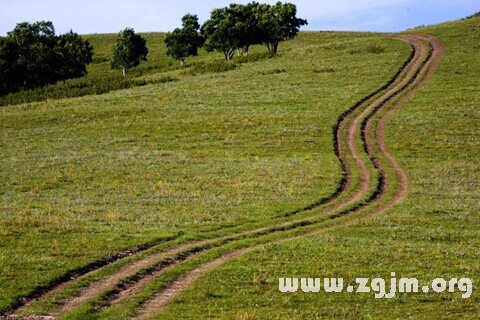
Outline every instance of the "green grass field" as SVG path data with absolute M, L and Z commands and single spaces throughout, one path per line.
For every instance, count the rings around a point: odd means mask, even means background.
M 146 81 L 146 85 L 101 94 L 4 106 L 0 108 L 0 310 L 6 310 L 40 286 L 44 286 L 70 271 L 114 253 L 163 238 L 180 242 L 262 226 L 290 219 L 284 215 L 333 194 L 342 179 L 342 171 L 334 151 L 332 129 L 340 115 L 365 96 L 383 86 L 410 56 L 410 46 L 385 34 L 331 32 L 309 32 L 281 45 L 279 55 L 270 58 L 263 47 L 254 47 L 251 58 L 234 60 L 233 67 L 225 64 L 220 55 L 202 52 L 183 69 L 165 56 L 160 34 L 146 34 L 150 52 L 149 61 L 129 74 L 129 79 Z M 427 281 L 437 277 L 471 277 L 476 284 L 480 281 L 479 194 L 480 167 L 479 163 L 480 91 L 480 17 L 411 31 L 435 35 L 446 44 L 446 53 L 431 80 L 396 112 L 387 126 L 386 144 L 409 176 L 409 193 L 405 203 L 380 216 L 318 236 L 268 246 L 232 260 L 198 281 L 179 296 L 160 314 L 162 319 L 268 319 L 296 319 L 476 318 L 480 313 L 478 292 L 470 300 L 462 300 L 457 293 L 404 295 L 391 300 L 375 300 L 371 294 L 283 294 L 278 291 L 278 277 L 390 277 L 390 272 Z M 117 77 L 108 62 L 115 35 L 89 35 L 96 55 L 84 82 Z M 100 318 L 123 318 L 134 299 L 100 314 Z M 52 303 L 40 303 L 32 308 L 38 313 L 51 311 Z M 196 261 L 171 271 L 173 276 Z M 156 290 L 154 282 L 144 292 Z M 169 77 L 177 81 L 161 81 Z M 297 215 L 310 216 L 309 211 Z
M 403 204 L 382 216 L 323 235 L 266 247 L 232 261 L 199 281 L 171 304 L 161 318 L 174 320 L 180 313 L 184 318 L 255 319 L 475 319 L 480 315 L 478 288 L 480 278 L 480 241 L 478 235 L 480 204 L 479 186 L 480 176 L 479 152 L 480 148 L 480 89 L 478 78 L 480 71 L 480 17 L 411 31 L 417 33 L 430 33 L 445 42 L 446 52 L 432 80 L 396 113 L 387 126 L 387 144 L 408 174 L 410 186 L 409 196 Z M 398 276 L 415 277 L 426 282 L 438 277 L 450 278 L 457 276 L 472 278 L 475 289 L 472 298 L 463 301 L 459 293 L 429 294 L 403 294 L 391 300 L 373 299 L 373 293 L 355 294 L 298 293 L 286 294 L 278 292 L 278 277 L 343 277 L 348 280 L 360 276 L 369 278 L 380 277 L 388 279 L 392 270 Z M 215 298 L 206 300 L 214 292 Z

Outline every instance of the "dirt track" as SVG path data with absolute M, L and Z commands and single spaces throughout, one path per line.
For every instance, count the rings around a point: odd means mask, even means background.
M 358 104 L 340 119 L 336 130 L 337 152 L 345 172 L 345 178 L 339 190 L 329 198 L 320 201 L 315 205 L 301 210 L 310 210 L 316 207 L 321 208 L 321 216 L 341 211 L 363 199 L 368 193 L 374 181 L 374 172 L 370 171 L 367 161 L 371 161 L 380 174 L 380 183 L 377 187 L 377 193 L 366 202 L 335 216 L 336 219 L 366 208 L 368 204 L 381 200 L 387 188 L 391 185 L 392 181 L 396 181 L 397 189 L 393 197 L 368 214 L 368 216 L 384 212 L 403 200 L 407 194 L 407 177 L 386 147 L 383 139 L 385 123 L 395 110 L 426 81 L 432 73 L 444 48 L 431 36 L 402 36 L 401 39 L 408 42 L 413 46 L 415 54 L 389 84 L 375 95 L 368 97 Z M 110 289 L 115 288 L 110 296 L 110 304 L 118 302 L 134 293 L 153 278 L 170 267 L 192 257 L 197 253 L 237 240 L 249 237 L 282 232 L 318 223 L 316 216 L 308 219 L 297 219 L 270 227 L 265 227 L 208 240 L 186 243 L 152 255 L 123 267 L 113 274 L 87 287 L 77 296 L 66 302 L 56 315 L 68 312 L 82 305 L 90 299 L 97 296 Z M 159 308 L 165 305 L 177 294 L 182 291 L 198 278 L 227 261 L 260 246 L 253 246 L 228 253 L 221 257 L 205 264 L 179 278 L 143 306 L 138 315 L 138 319 L 145 319 L 155 314 Z M 339 219 L 338 224 L 301 235 L 306 236 L 344 226 L 359 221 L 355 219 L 345 221 Z M 364 141 L 365 155 L 362 148 L 356 143 L 360 134 Z M 359 183 L 357 189 L 353 190 L 351 184 L 353 178 L 358 179 Z M 372 120 L 384 111 L 375 128 Z M 359 170 L 359 176 L 354 177 L 351 170 L 353 166 Z M 70 281 L 57 285 L 56 290 L 62 290 Z M 395 176 L 390 176 L 386 167 L 395 172 Z M 375 150 L 381 154 L 383 161 L 379 160 Z M 341 195 L 350 194 L 346 199 L 341 199 Z M 49 292 L 40 294 L 40 299 Z M 430 48 L 425 45 L 424 40 L 428 43 Z M 130 277 L 130 281 L 121 281 Z
M 398 108 L 426 82 L 432 74 L 439 61 L 444 49 L 442 44 L 431 36 L 401 36 L 402 40 L 411 43 L 415 50 L 415 58 L 410 62 L 412 66 L 406 68 L 407 72 L 405 78 L 396 86 L 387 91 L 384 96 L 373 101 L 361 114 L 364 116 L 370 113 L 366 118 L 363 133 L 366 144 L 367 152 L 371 155 L 376 167 L 382 172 L 384 183 L 388 185 L 392 179 L 397 179 L 398 187 L 393 197 L 366 216 L 378 215 L 390 209 L 395 205 L 403 201 L 407 195 L 408 187 L 407 176 L 385 146 L 384 135 L 385 124 L 394 111 Z M 139 310 L 136 319 L 147 319 L 158 313 L 160 308 L 166 305 L 178 294 L 184 290 L 200 277 L 218 267 L 227 261 L 260 247 L 256 246 L 234 251 L 201 266 L 187 273 L 157 295 Z M 380 113 L 383 109 L 387 109 L 379 120 L 374 133 L 375 141 L 378 146 L 379 151 L 387 161 L 385 165 L 373 155 L 374 146 L 371 138 L 372 120 L 376 113 Z M 352 220 L 303 235 L 301 237 L 314 235 L 349 225 L 359 221 L 359 219 Z M 385 169 L 387 165 L 395 172 L 396 177 L 390 177 Z M 397 97 L 401 98 L 388 105 L 388 101 Z M 296 238 L 283 239 L 277 242 L 290 241 Z M 429 43 L 430 48 L 425 47 L 423 40 Z M 359 122 L 355 119 L 354 126 L 358 126 Z M 351 146 L 353 135 L 348 140 Z M 384 197 L 381 193 L 378 198 Z

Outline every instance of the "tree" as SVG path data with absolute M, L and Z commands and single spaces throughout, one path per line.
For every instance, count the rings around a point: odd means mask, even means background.
M 6 94 L 6 93 L 18 90 L 18 88 L 22 85 L 23 81 L 20 77 L 19 66 L 17 60 L 18 60 L 19 52 L 18 46 L 8 37 L 0 37 L 0 95 Z
M 235 36 L 234 31 L 236 22 L 227 8 L 222 8 L 220 9 L 215 9 L 212 11 L 210 19 L 203 24 L 201 28 L 201 33 L 205 41 L 205 49 L 210 52 L 216 50 L 222 52 L 224 55 L 226 60 L 230 60 L 233 56 L 236 49 L 240 47 L 241 41 Z
M 297 9 L 294 4 L 277 2 L 274 6 L 267 4 L 260 4 L 256 2 L 252 2 L 246 5 L 233 4 L 228 7 L 213 10 L 210 19 L 204 23 L 201 29 L 201 33 L 205 40 L 205 48 L 209 51 L 217 50 L 223 52 L 226 59 L 229 60 L 233 57 L 235 50 L 241 51 L 246 56 L 251 45 L 258 44 L 266 44 L 269 50 L 275 53 L 278 51 L 279 42 L 292 39 L 298 34 L 300 27 L 307 24 L 307 21 L 296 17 Z
M 301 19 L 296 17 L 297 11 L 296 5 L 291 3 L 284 3 L 278 2 L 272 6 L 266 6 L 260 13 L 260 19 L 259 17 L 260 28 L 264 31 L 262 37 L 263 37 L 263 41 L 271 52 L 276 53 L 278 50 L 279 41 L 285 41 L 293 39 L 298 33 L 301 26 L 308 24 L 307 20 Z
M 238 50 L 242 52 L 244 56 L 248 54 L 250 46 L 256 44 L 260 44 L 261 29 L 260 31 L 257 20 L 256 11 L 259 5 L 257 2 L 253 2 L 246 5 L 232 4 L 228 9 L 230 19 L 234 22 L 234 26 L 231 31 L 231 36 L 237 40 Z
M 183 66 L 185 59 L 190 56 L 198 56 L 198 48 L 202 46 L 203 41 L 199 33 L 200 26 L 198 22 L 198 17 L 195 15 L 187 14 L 182 19 L 182 28 L 178 28 L 171 32 L 166 34 L 164 41 L 167 48 L 166 54 L 177 60 L 179 60 Z
M 72 31 L 58 37 L 57 46 L 56 50 L 59 55 L 60 63 L 59 61 L 60 68 L 57 70 L 61 75 L 63 79 L 77 78 L 84 76 L 87 72 L 86 68 L 88 64 L 92 62 L 93 52 L 93 48 L 88 41 L 83 41 L 80 36 Z
M 128 70 L 139 65 L 141 61 L 147 61 L 148 50 L 146 46 L 146 40 L 139 35 L 135 34 L 134 30 L 130 28 L 126 28 L 118 34 L 117 41 L 113 48 L 113 55 L 112 68 L 117 69 L 121 69 L 124 77 L 128 71 Z
M 243 55 L 247 55 L 251 45 L 260 43 L 260 37 L 261 33 L 257 21 L 256 11 L 259 3 L 253 2 L 246 5 L 236 4 L 232 4 L 228 7 L 212 11 L 211 17 L 202 27 L 201 32 L 205 39 L 205 48 L 209 51 L 217 50 L 223 52 L 227 61 L 232 58 L 236 50 L 243 53 Z
M 12 31 L 7 34 L 7 38 L 14 43 L 18 50 L 17 65 L 16 72 L 20 73 L 17 75 L 22 81 L 21 88 L 26 89 L 37 87 L 58 81 L 58 75 L 55 71 L 57 66 L 58 58 L 55 48 L 56 40 L 55 31 L 52 22 L 46 21 L 41 21 L 31 24 L 26 22 L 18 24 Z
M 91 62 L 93 50 L 88 42 L 82 40 L 78 34 L 72 32 L 59 36 L 55 35 L 55 31 L 52 21 L 40 21 L 33 23 L 19 23 L 7 36 L 0 39 L 0 94 L 38 87 L 54 83 L 58 81 L 83 76 L 86 72 L 87 64 Z

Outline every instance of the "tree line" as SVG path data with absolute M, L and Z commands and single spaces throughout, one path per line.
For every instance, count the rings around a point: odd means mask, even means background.
M 301 27 L 307 24 L 306 20 L 297 17 L 297 9 L 295 4 L 278 2 L 274 5 L 253 2 L 245 5 L 231 4 L 230 6 L 213 10 L 210 17 L 203 25 L 199 25 L 198 16 L 187 13 L 182 19 L 182 26 L 166 34 L 164 41 L 167 49 L 166 54 L 183 64 L 187 57 L 198 55 L 198 49 L 204 47 L 208 52 L 217 51 L 222 52 L 226 60 L 231 60 L 236 52 L 247 56 L 251 45 L 264 44 L 273 53 L 277 53 L 280 42 L 293 39 L 298 33 Z M 113 52 L 114 56 L 112 67 L 122 69 L 124 77 L 128 70 L 147 58 L 148 50 L 142 37 L 134 33 L 133 29 L 126 29 L 120 33 Z
M 182 28 L 178 28 L 171 32 L 166 34 L 165 41 L 168 56 L 180 61 L 182 65 L 187 57 L 197 55 L 199 48 L 203 46 L 208 52 L 215 51 L 222 52 L 226 60 L 232 59 L 236 51 L 243 55 L 247 55 L 251 46 L 263 44 L 273 53 L 277 53 L 280 42 L 293 39 L 298 34 L 300 27 L 306 25 L 307 21 L 297 17 L 297 9 L 295 4 L 278 2 L 274 5 L 253 2 L 245 5 L 231 4 L 230 6 L 213 10 L 209 19 L 200 27 L 197 15 L 186 14 L 182 20 Z
M 197 55 L 199 48 L 204 47 L 208 52 L 217 51 L 222 52 L 226 60 L 232 59 L 236 51 L 241 55 L 247 55 L 252 45 L 265 45 L 272 53 L 276 53 L 280 42 L 292 39 L 298 34 L 300 27 L 307 24 L 306 20 L 298 18 L 295 4 L 278 2 L 274 5 L 253 2 L 245 5 L 237 4 L 212 10 L 210 18 L 201 26 L 196 15 L 188 14 L 182 18 L 182 27 L 166 34 L 164 41 L 167 49 L 166 54 L 184 64 L 186 58 Z M 61 35 L 56 35 L 53 23 L 48 20 L 32 23 L 20 23 L 4 37 L 0 37 L 0 95 L 21 90 L 40 87 L 69 79 L 81 77 L 87 73 L 87 65 L 92 62 L 93 48 L 87 40 L 83 40 L 78 34 L 72 31 Z M 122 70 L 123 77 L 132 68 L 147 60 L 148 50 L 145 39 L 136 33 L 129 27 L 119 33 L 115 44 L 112 49 L 113 58 L 111 64 L 112 68 Z

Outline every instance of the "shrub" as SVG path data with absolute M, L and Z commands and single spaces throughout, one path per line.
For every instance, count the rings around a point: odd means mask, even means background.
M 271 59 L 277 56 L 273 53 L 269 51 L 268 52 L 258 53 L 248 54 L 250 55 L 238 57 L 235 61 L 241 63 L 246 63 L 255 62 L 268 59 Z
M 337 71 L 333 68 L 329 67 L 324 67 L 320 69 L 314 69 L 313 72 L 316 73 L 331 73 Z
M 236 69 L 237 65 L 235 63 L 227 61 L 214 61 L 216 62 L 204 63 L 200 63 L 196 64 L 192 67 L 189 69 L 184 71 L 183 74 L 187 74 L 194 75 L 210 73 L 218 73 L 230 71 Z
M 259 73 L 263 75 L 276 74 L 284 73 L 287 71 L 284 69 L 273 69 L 271 70 L 266 71 L 262 71 Z
M 48 99 L 56 99 L 77 97 L 96 94 L 97 95 L 107 93 L 111 91 L 136 87 L 143 86 L 150 84 L 165 83 L 179 80 L 169 76 L 165 76 L 151 81 L 139 79 L 129 80 L 119 76 L 114 77 L 90 79 L 80 79 L 69 81 L 64 84 L 60 83 L 35 89 L 21 91 L 0 97 L 0 106 L 11 105 L 40 101 Z

